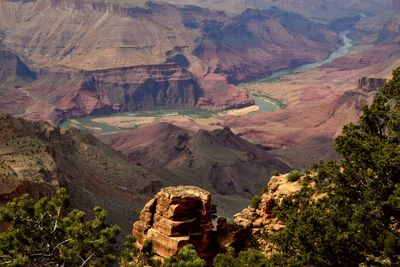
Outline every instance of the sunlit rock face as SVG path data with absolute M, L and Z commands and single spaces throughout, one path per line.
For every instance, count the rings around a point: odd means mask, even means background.
M 133 233 L 140 248 L 145 240 L 152 240 L 154 248 L 158 256 L 165 258 L 171 257 L 177 253 L 179 249 L 188 244 L 193 244 L 196 248 L 199 254 L 205 253 L 209 245 L 213 227 L 211 220 L 211 195 L 208 191 L 192 186 L 180 186 L 176 187 L 170 187 L 162 189 L 154 198 L 147 203 L 141 212 L 139 221 L 134 223 Z
M 284 198 L 295 198 L 301 189 L 301 185 L 300 181 L 293 182 L 289 182 L 287 178 L 288 174 L 277 176 L 273 176 L 268 184 L 268 190 L 261 196 L 259 205 L 255 208 L 250 207 L 235 215 L 234 222 L 245 229 L 247 229 L 251 232 L 251 236 L 261 249 L 267 254 L 273 253 L 275 250 L 274 246 L 270 243 L 266 241 L 264 237 L 265 233 L 272 235 L 283 230 L 285 226 L 273 213 L 273 208 L 279 206 Z

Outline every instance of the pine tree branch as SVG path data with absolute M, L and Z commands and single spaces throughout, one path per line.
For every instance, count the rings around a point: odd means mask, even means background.
M 93 253 L 82 263 L 81 267 L 85 266 L 88 261 L 95 255 L 95 252 Z

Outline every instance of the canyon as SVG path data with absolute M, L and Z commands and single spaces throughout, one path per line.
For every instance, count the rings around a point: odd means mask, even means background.
M 145 236 L 150 228 L 155 233 L 174 230 L 182 222 L 159 212 L 154 212 L 155 199 L 140 213 L 142 206 L 163 187 L 185 185 L 200 187 L 212 194 L 220 215 L 232 218 L 235 213 L 247 207 L 250 199 L 269 181 L 273 171 L 286 172 L 293 168 L 307 168 L 316 161 L 338 159 L 333 147 L 333 139 L 341 134 L 342 125 L 359 119 L 363 105 L 370 103 L 391 75 L 391 70 L 400 65 L 398 1 L 338 1 L 259 1 L 162 1 L 158 2 L 54 0 L 18 1 L 0 0 L 0 111 L 19 117 L 0 116 L 1 185 L 0 199 L 3 203 L 26 192 L 36 197 L 51 196 L 58 187 L 67 186 L 72 197 L 73 205 L 86 211 L 97 203 L 110 211 L 112 220 L 128 230 L 128 224 L 141 216 L 135 235 Z M 255 210 L 244 210 L 239 224 L 258 224 L 268 216 Z M 162 229 L 153 221 L 155 217 L 162 221 L 169 220 L 172 229 Z M 333 57 L 341 48 L 346 50 L 338 57 Z M 173 245 L 175 252 L 182 244 Z M 175 234 L 162 232 L 169 238 Z M 48 123 L 23 120 L 44 120 Z M 168 251 L 162 255 L 173 255 Z
M 295 66 L 325 57 L 340 45 L 337 34 L 326 25 L 308 19 L 296 14 L 280 10 L 268 10 L 262 11 L 248 10 L 237 16 L 229 16 L 222 12 L 191 6 L 176 6 L 166 3 L 147 3 L 139 6 L 74 0 L 61 1 L 53 0 L 32 1 L 0 1 L 0 41 L 5 50 L 16 54 L 25 65 L 38 75 L 37 79 L 20 90 L 13 88 L 3 88 L 1 93 L 7 97 L 1 104 L 2 111 L 32 119 L 43 119 L 53 123 L 58 123 L 68 118 L 135 110 L 196 108 L 216 110 L 245 107 L 253 104 L 246 91 L 231 84 L 255 78 L 278 69 Z M 12 109 L 8 102 L 19 103 L 21 110 Z M 147 89 L 155 86 L 160 88 L 150 93 Z M 113 86 L 125 88 L 109 90 Z M 144 89 L 149 95 L 140 93 Z M 136 93 L 132 96 L 133 89 Z

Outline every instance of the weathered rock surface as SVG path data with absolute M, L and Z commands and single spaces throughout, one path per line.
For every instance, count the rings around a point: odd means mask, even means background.
M 361 77 L 358 82 L 357 89 L 359 89 L 367 92 L 378 91 L 380 90 L 382 86 L 386 83 L 387 80 L 382 78 L 375 78 Z
M 179 186 L 177 187 L 170 187 L 162 189 L 153 199 L 148 202 L 141 212 L 139 221 L 134 223 L 133 234 L 137 240 L 138 247 L 142 247 L 144 240 L 152 240 L 156 254 L 165 259 L 178 253 L 179 249 L 188 244 L 193 244 L 196 248 L 200 255 L 205 254 L 210 244 L 210 236 L 213 230 L 213 225 L 211 221 L 211 193 L 197 187 L 189 186 Z
M 273 234 L 284 229 L 284 224 L 277 219 L 272 213 L 272 209 L 278 205 L 280 205 L 283 198 L 293 198 L 301 189 L 300 181 L 294 182 L 287 182 L 287 174 L 284 175 L 276 176 L 272 177 L 268 184 L 268 189 L 261 197 L 261 201 L 259 205 L 256 209 L 250 207 L 235 215 L 234 218 L 234 222 L 242 227 L 251 231 L 253 237 L 263 251 L 268 254 L 274 251 L 272 244 L 268 243 L 262 235 L 268 234 Z
M 336 34 L 325 25 L 308 20 L 297 14 L 274 9 L 261 11 L 253 9 L 248 9 L 240 15 L 233 18 L 230 24 L 226 25 L 215 21 L 205 21 L 202 26 L 203 35 L 196 44 L 193 54 L 207 63 L 212 73 L 223 73 L 231 83 L 238 83 L 256 78 L 279 69 L 290 68 L 323 58 L 340 44 Z

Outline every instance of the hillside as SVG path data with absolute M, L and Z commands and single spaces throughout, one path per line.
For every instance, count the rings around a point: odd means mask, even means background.
M 129 229 L 129 225 L 132 220 L 137 218 L 141 208 L 151 196 L 155 192 L 162 186 L 160 178 L 141 167 L 129 162 L 126 157 L 100 142 L 90 135 L 73 129 L 65 131 L 58 128 L 54 128 L 43 122 L 32 122 L 2 114 L 0 114 L 0 200 L 3 202 L 28 192 L 37 198 L 43 196 L 52 196 L 57 188 L 66 187 L 71 196 L 72 206 L 88 212 L 97 204 L 109 210 L 111 222 L 123 226 L 125 230 Z
M 127 155 L 132 162 L 137 162 L 159 175 L 167 185 L 192 185 L 204 188 L 213 193 L 213 198 L 218 207 L 221 214 L 231 217 L 235 211 L 247 206 L 252 195 L 256 194 L 268 180 L 273 170 L 284 171 L 289 170 L 288 166 L 265 150 L 235 135 L 227 128 L 209 132 L 201 130 L 197 132 L 191 132 L 166 123 L 162 123 L 135 129 L 97 136 L 102 141 Z

